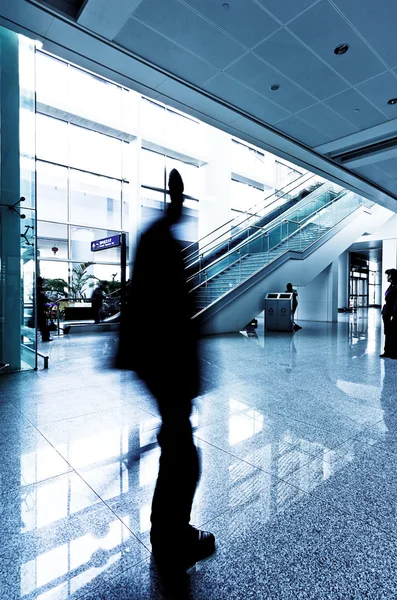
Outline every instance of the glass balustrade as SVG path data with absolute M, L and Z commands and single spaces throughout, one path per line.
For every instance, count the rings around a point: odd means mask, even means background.
M 290 211 L 287 217 L 267 227 L 259 228 L 236 247 L 223 255 L 190 278 L 190 282 L 196 295 L 197 308 L 201 310 L 218 298 L 265 266 L 290 250 L 301 252 L 305 251 L 321 237 L 361 206 L 369 207 L 374 204 L 356 194 L 344 190 L 338 186 L 331 185 L 324 193 L 312 199 L 298 209 Z

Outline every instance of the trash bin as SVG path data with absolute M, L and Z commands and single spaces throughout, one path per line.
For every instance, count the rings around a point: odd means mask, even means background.
M 265 298 L 265 329 L 275 331 L 293 331 L 293 320 L 292 307 L 293 293 L 268 293 Z
M 272 330 L 277 330 L 277 303 L 278 293 L 268 293 L 265 299 L 265 329 Z

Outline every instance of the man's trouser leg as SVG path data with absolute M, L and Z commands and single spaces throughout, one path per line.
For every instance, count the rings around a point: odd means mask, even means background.
M 158 438 L 161 452 L 158 477 L 152 503 L 152 509 L 151 520 L 152 524 L 151 539 L 154 549 L 161 549 L 183 553 L 189 528 L 191 509 L 200 471 L 198 452 L 194 444 L 190 417 L 190 402 L 188 407 L 178 407 L 174 410 L 166 412 L 162 411 L 162 425 Z

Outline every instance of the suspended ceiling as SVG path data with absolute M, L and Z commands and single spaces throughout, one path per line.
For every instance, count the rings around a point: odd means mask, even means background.
M 397 21 L 397 2 L 389 0 L 221 0 L 13 0 L 0 0 L 0 23 L 44 42 L 44 48 L 154 98 L 174 106 L 203 120 L 358 191 L 397 212 L 397 104 L 387 104 L 390 99 L 397 98 L 397 45 L 395 41 L 395 25 Z M 333 49 L 342 44 L 350 46 L 344 55 L 336 55 Z

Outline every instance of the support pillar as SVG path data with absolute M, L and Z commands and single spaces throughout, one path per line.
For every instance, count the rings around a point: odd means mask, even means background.
M 21 366 L 21 324 L 22 320 L 21 295 L 20 236 L 21 226 L 21 220 L 18 214 L 7 207 L 17 202 L 20 196 L 20 173 L 19 122 L 20 107 L 19 86 L 19 42 L 17 34 L 0 27 L 0 194 L 0 226 L 1 230 L 0 245 L 1 276 L 0 281 L 0 362 L 10 364 L 10 370 L 18 370 Z

